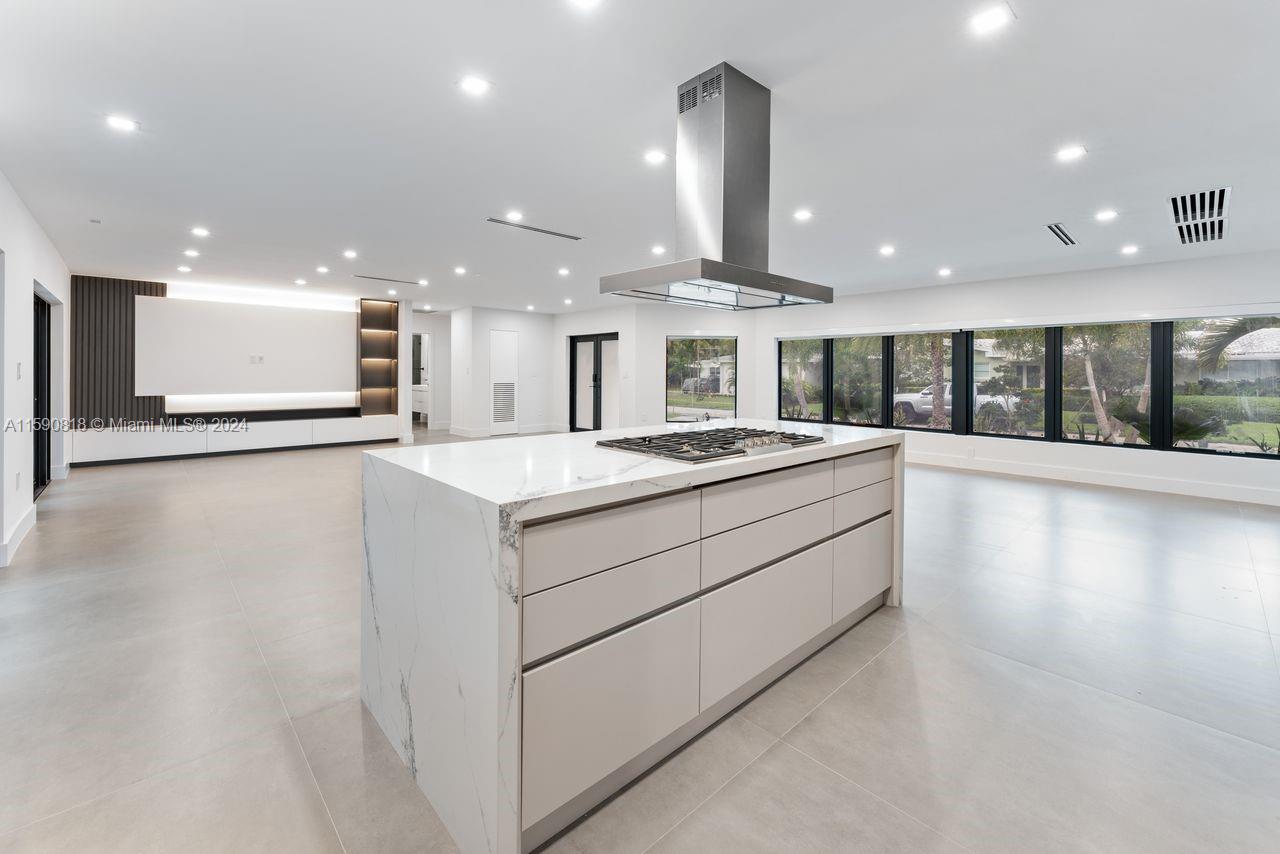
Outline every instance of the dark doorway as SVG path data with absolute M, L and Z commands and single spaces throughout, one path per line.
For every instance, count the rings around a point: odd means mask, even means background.
M 49 482 L 51 473 L 50 390 L 50 363 L 51 305 L 38 296 L 34 296 L 33 359 L 33 374 L 32 378 L 33 396 L 32 424 L 33 442 L 33 495 L 37 498 Z
M 585 431 L 620 426 L 617 407 L 618 332 L 589 335 L 571 336 L 570 341 L 569 400 L 569 423 L 571 431 Z

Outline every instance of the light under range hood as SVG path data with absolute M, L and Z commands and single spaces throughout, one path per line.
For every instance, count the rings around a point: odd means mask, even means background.
M 770 133 L 770 90 L 726 63 L 721 64 L 678 87 L 676 166 L 676 255 L 684 260 L 602 277 L 599 291 L 646 300 L 726 310 L 740 310 L 833 302 L 832 288 L 768 272 Z

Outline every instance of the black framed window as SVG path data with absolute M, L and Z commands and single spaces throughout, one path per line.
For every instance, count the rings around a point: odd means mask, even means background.
M 870 426 L 884 426 L 884 396 L 885 338 L 878 336 L 835 338 L 831 344 L 831 395 L 832 401 L 831 422 Z
M 893 336 L 893 426 L 933 430 L 952 430 L 953 334 L 948 332 Z
M 1116 323 L 1068 326 L 1062 327 L 1062 403 L 1060 425 L 1062 440 L 1115 445 L 1152 445 L 1154 403 L 1152 392 L 1152 323 Z
M 827 367 L 828 341 L 819 338 L 782 340 L 779 344 L 779 418 L 787 420 L 824 421 L 826 413 Z
M 1041 328 L 999 328 L 973 331 L 968 337 L 971 355 L 972 433 L 980 435 L 1013 436 L 1044 439 L 1046 420 L 1046 358 L 1048 330 Z
M 737 362 L 737 339 L 732 337 L 717 337 L 713 338 L 674 336 L 666 338 L 666 422 L 684 422 L 736 417 Z
M 1172 398 L 1171 441 L 1174 449 L 1237 454 L 1280 456 L 1280 316 L 1209 318 L 1179 321 L 1172 324 Z

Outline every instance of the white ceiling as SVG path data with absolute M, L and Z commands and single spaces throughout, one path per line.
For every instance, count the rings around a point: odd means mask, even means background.
M 473 305 L 553 311 L 617 304 L 597 294 L 599 275 L 652 264 L 651 244 L 673 242 L 674 164 L 651 168 L 641 156 L 651 146 L 673 149 L 675 85 L 724 59 L 773 89 L 771 270 L 850 293 L 937 284 L 940 265 L 955 269 L 952 282 L 1264 250 L 1280 247 L 1280 125 L 1275 116 L 1280 4 L 1255 0 L 1012 0 L 1019 20 L 988 40 L 970 35 L 966 19 L 994 0 L 805 0 L 606 0 L 587 14 L 567 0 L 470 0 L 463 2 L 312 0 L 7 0 L 0 25 L 0 165 L 75 272 L 152 279 L 286 286 L 301 275 L 311 288 L 382 296 L 387 287 L 351 279 L 352 272 L 432 282 L 399 290 L 438 307 Z M 1233 186 L 1229 237 L 1219 245 L 1182 247 L 1168 219 L 1168 194 Z M 526 223 L 586 237 L 577 244 L 485 223 L 511 208 L 523 210 Z M 467 72 L 494 81 L 489 97 L 471 100 L 455 84 Z M 104 127 L 107 113 L 130 114 L 143 131 L 125 136 Z M 1090 151 L 1078 164 L 1058 164 L 1054 151 L 1078 140 Z M 1063 248 L 1043 227 L 1064 221 L 1081 245 Z M 1121 213 L 1109 226 L 1094 223 L 1093 212 L 1109 205 Z M 803 226 L 790 216 L 801 205 L 816 212 Z M 214 232 L 203 242 L 187 234 L 198 223 Z M 1132 259 L 1117 253 L 1125 242 L 1142 246 Z M 891 260 L 876 253 L 884 241 L 898 246 Z M 204 253 L 192 262 L 180 254 L 189 246 Z

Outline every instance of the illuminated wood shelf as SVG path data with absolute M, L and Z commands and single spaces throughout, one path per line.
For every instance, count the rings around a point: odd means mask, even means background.
M 360 399 L 361 416 L 394 414 L 398 413 L 398 303 L 389 301 L 362 299 L 360 303 L 359 322 L 359 353 L 358 372 Z

